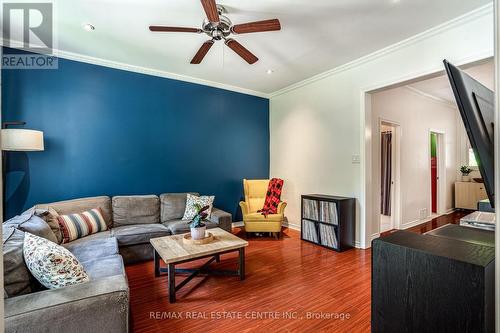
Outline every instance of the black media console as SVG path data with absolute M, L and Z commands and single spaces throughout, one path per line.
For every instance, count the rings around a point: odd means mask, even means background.
M 494 232 L 449 224 L 423 235 L 404 231 L 397 231 L 385 237 L 375 239 L 372 243 L 372 297 L 371 328 L 374 333 L 411 332 L 469 332 L 473 333 L 494 332 L 494 311 L 495 307 L 494 292 L 494 265 L 495 259 Z

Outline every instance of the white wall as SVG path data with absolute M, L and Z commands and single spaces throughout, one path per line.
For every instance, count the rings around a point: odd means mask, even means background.
M 424 96 L 404 87 L 400 87 L 372 94 L 372 128 L 375 133 L 380 126 L 380 120 L 389 120 L 398 124 L 400 133 L 400 190 L 401 212 L 400 229 L 404 229 L 420 223 L 431 215 L 430 174 L 430 129 L 444 133 L 445 168 L 444 191 L 444 211 L 453 209 L 453 189 L 457 174 L 457 119 L 458 109 L 445 103 Z M 372 185 L 373 207 L 380 207 L 380 135 L 375 135 L 372 141 Z M 420 216 L 420 209 L 426 209 L 426 215 Z M 374 227 L 373 233 L 378 233 L 380 224 Z
M 312 192 L 350 196 L 358 199 L 356 239 L 361 247 L 368 247 L 377 219 L 373 214 L 371 192 L 372 185 L 364 170 L 371 170 L 371 151 L 365 151 L 365 141 L 371 140 L 371 125 L 369 119 L 365 131 L 365 117 L 370 118 L 370 114 L 365 114 L 365 92 L 388 85 L 443 70 L 442 59 L 446 58 L 458 64 L 493 56 L 493 7 L 487 6 L 471 14 L 366 57 L 288 88 L 272 96 L 270 102 L 270 147 L 271 155 L 270 176 L 285 178 L 283 197 L 288 203 L 286 214 L 291 224 L 300 225 L 300 195 Z M 361 155 L 361 164 L 355 164 L 351 162 L 352 155 Z

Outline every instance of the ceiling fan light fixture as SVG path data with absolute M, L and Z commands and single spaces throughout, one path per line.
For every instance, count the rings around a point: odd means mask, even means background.
M 223 40 L 225 44 L 242 58 L 249 64 L 253 64 L 258 61 L 258 58 L 241 44 L 230 37 L 231 34 L 243 34 L 260 32 L 275 31 L 281 30 L 281 25 L 279 19 L 271 19 L 244 23 L 234 25 L 228 17 L 224 15 L 227 11 L 224 7 L 216 3 L 216 0 L 200 0 L 206 15 L 206 17 L 203 21 L 201 29 L 184 27 L 160 26 L 149 26 L 149 30 L 153 32 L 181 32 L 204 33 L 210 37 L 210 40 L 205 42 L 198 51 L 194 58 L 191 60 L 191 64 L 200 64 L 203 59 L 215 41 L 219 41 Z M 268 70 L 268 74 L 272 74 L 273 70 Z

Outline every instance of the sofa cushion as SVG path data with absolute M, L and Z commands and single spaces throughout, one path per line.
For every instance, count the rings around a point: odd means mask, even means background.
M 59 215 L 57 219 L 60 226 L 63 237 L 63 243 L 67 243 L 74 240 L 96 233 L 107 230 L 107 227 L 100 208 L 97 208 L 79 213 L 64 215 Z
M 141 244 L 122 246 L 120 249 L 120 254 L 125 264 L 131 264 L 145 261 L 154 259 L 154 249 L 150 243 Z
M 160 195 L 161 209 L 161 223 L 171 220 L 181 219 L 183 216 L 185 211 L 187 198 L 187 193 L 165 193 Z M 189 192 L 189 194 L 199 196 L 199 194 L 194 192 Z
M 82 262 L 82 264 L 89 276 L 91 281 L 94 281 L 102 278 L 107 277 L 118 275 L 125 275 L 124 264 L 121 256 L 117 254 L 110 256 L 89 260 Z
M 190 232 L 190 228 L 187 220 L 172 220 L 170 221 L 164 222 L 163 225 L 167 227 L 170 231 L 173 234 L 177 234 L 186 233 Z M 206 224 L 207 229 L 212 228 L 219 227 L 219 225 L 213 222 L 209 221 L 205 221 L 205 226 Z
M 91 260 L 110 256 L 115 255 L 119 253 L 117 239 L 114 237 L 91 239 L 88 240 L 89 236 L 84 238 L 82 238 L 80 242 L 73 242 L 62 245 L 66 248 L 77 257 L 77 259 L 83 262 Z
M 48 210 L 50 206 L 57 214 L 62 215 L 69 214 L 80 213 L 84 211 L 96 208 L 101 208 L 104 219 L 108 227 L 112 225 L 112 220 L 111 199 L 107 196 L 100 196 L 96 197 L 92 197 L 76 199 L 36 205 L 35 208 Z
M 85 243 L 91 240 L 100 239 L 105 239 L 111 237 L 111 231 L 109 230 L 101 232 L 93 234 L 92 234 L 83 238 L 77 239 L 69 243 L 63 245 L 65 245 L 65 246 L 78 244 L 81 243 Z
M 89 281 L 89 277 L 81 264 L 73 254 L 63 247 L 53 242 L 29 233 L 25 233 L 23 252 L 27 267 L 33 276 L 45 287 L 51 289 L 55 289 L 64 287 Z
M 116 196 L 112 198 L 113 216 L 114 226 L 117 227 L 126 225 L 145 224 L 160 223 L 160 205 L 158 196 L 154 195 L 144 195 L 142 196 Z
M 32 209 L 27 211 L 22 214 L 12 218 L 5 222 L 4 221 L 4 225 L 11 226 L 21 230 L 21 231 L 30 233 L 49 240 L 57 244 L 57 239 L 49 225 L 41 218 L 35 215 L 34 209 Z
M 31 275 L 25 263 L 23 255 L 24 232 L 11 226 L 3 225 L 3 251 L 4 283 L 4 295 L 11 297 L 30 293 L 32 291 L 31 284 Z
M 151 238 L 155 238 L 160 237 L 167 236 L 171 234 L 168 228 L 161 224 L 156 223 L 154 224 L 146 224 L 132 225 L 117 227 L 112 229 L 112 236 L 116 237 L 117 241 L 120 246 L 125 245 L 131 245 L 149 243 Z

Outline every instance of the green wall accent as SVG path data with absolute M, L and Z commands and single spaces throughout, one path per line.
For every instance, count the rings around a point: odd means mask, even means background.
M 431 157 L 437 157 L 437 134 L 433 133 L 431 133 Z

